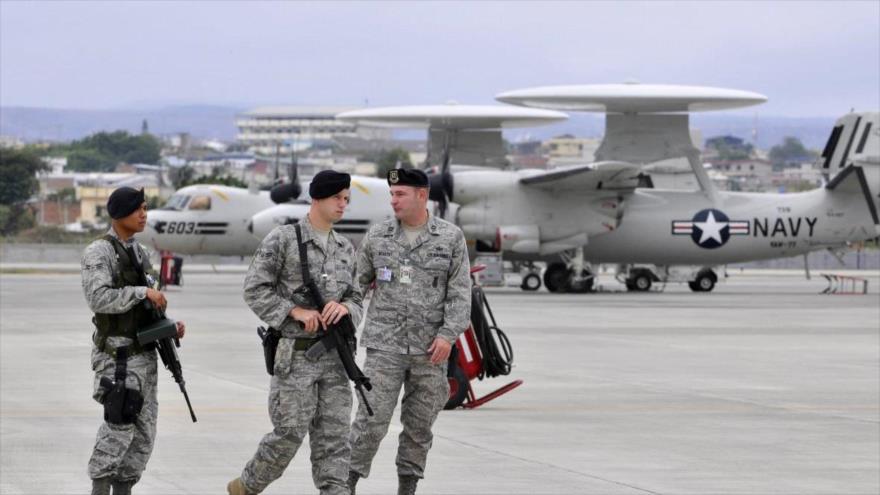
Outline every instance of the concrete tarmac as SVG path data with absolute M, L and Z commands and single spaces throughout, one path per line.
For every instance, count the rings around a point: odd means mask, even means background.
M 515 368 L 510 376 L 475 383 L 477 394 L 486 393 L 515 378 L 525 385 L 476 410 L 443 411 L 435 426 L 435 438 L 420 494 L 877 494 L 880 490 L 880 301 L 877 271 L 872 271 L 868 296 L 819 295 L 825 280 L 755 273 L 732 277 L 709 294 L 693 294 L 682 284 L 669 285 L 664 293 L 563 295 L 490 288 L 487 296 L 500 325 L 515 347 Z M 101 407 L 90 398 L 93 377 L 89 364 L 91 325 L 77 274 L 2 274 L 0 280 L 0 490 L 2 494 L 87 494 L 90 486 L 86 466 L 101 418 Z M 191 424 L 181 395 L 168 372 L 160 371 L 158 443 L 136 494 L 220 494 L 253 453 L 262 435 L 271 429 L 267 411 L 268 382 L 255 329 L 259 323 L 240 298 L 243 273 L 186 274 L 184 288 L 169 289 L 169 316 L 185 321 L 189 330 L 180 350 L 187 386 L 200 422 Z M 360 483 L 358 494 L 393 494 L 396 490 L 395 454 L 400 427 L 397 416 L 374 462 L 373 475 Z M 282 478 L 268 488 L 267 494 L 315 493 L 305 444 Z M 619 288 L 610 278 L 602 286 Z

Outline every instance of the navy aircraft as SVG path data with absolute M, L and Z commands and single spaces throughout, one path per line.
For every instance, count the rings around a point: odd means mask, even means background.
M 543 281 L 550 291 L 584 292 L 592 285 L 592 263 L 643 263 L 661 266 L 698 264 L 706 267 L 735 262 L 790 256 L 876 237 L 880 162 L 878 113 L 850 114 L 838 120 L 824 151 L 821 165 L 830 179 L 824 188 L 794 194 L 736 193 L 716 191 L 705 176 L 687 132 L 687 114 L 664 113 L 736 106 L 763 100 L 763 96 L 703 88 L 673 91 L 668 87 L 635 88 L 625 84 L 624 93 L 597 95 L 596 86 L 567 94 L 564 103 L 583 109 L 601 102 L 609 117 L 608 130 L 598 153 L 599 162 L 547 170 L 460 169 L 449 165 L 453 140 L 447 135 L 430 133 L 439 144 L 439 173 L 432 176 L 432 199 L 447 207 L 444 215 L 460 224 L 471 242 L 478 240 L 503 250 L 505 256 L 548 261 Z M 154 247 L 184 253 L 251 255 L 260 239 L 276 225 L 298 220 L 309 209 L 307 200 L 292 198 L 274 207 L 267 194 L 214 186 L 193 186 L 204 188 L 177 192 L 183 199 L 172 199 L 170 209 L 151 212 L 147 236 Z M 341 227 L 357 241 L 371 223 L 390 217 L 385 179 L 353 177 L 352 204 Z M 683 155 L 692 163 L 701 191 L 677 191 L 654 188 L 642 164 Z M 409 118 L 429 124 L 445 121 L 446 130 L 460 131 L 464 124 L 449 112 L 467 112 L 467 108 L 420 108 L 421 116 L 408 109 Z M 400 123 L 403 109 L 371 109 L 339 115 L 341 119 Z M 224 213 L 222 199 L 215 201 L 214 216 L 189 208 L 194 191 L 223 192 L 230 201 Z M 697 272 L 690 285 L 694 291 L 711 290 L 719 276 L 708 267 Z M 531 91 L 519 103 L 548 102 L 555 90 Z M 660 114 L 631 112 L 634 94 Z M 485 152 L 488 140 L 471 127 L 475 140 Z M 504 101 L 518 102 L 516 91 L 498 97 Z M 223 223 L 242 227 L 226 230 L 224 240 L 218 231 Z M 484 121 L 481 125 L 497 129 L 502 125 Z M 634 135 L 644 139 L 633 146 Z
M 587 292 L 593 284 L 592 264 L 700 265 L 689 284 L 693 291 L 711 291 L 719 275 L 710 267 L 735 262 L 793 256 L 824 248 L 836 248 L 877 236 L 877 197 L 880 168 L 877 113 L 847 115 L 838 121 L 823 153 L 823 169 L 830 175 L 826 187 L 801 193 L 785 194 L 720 192 L 714 188 L 691 141 L 688 126 L 689 112 L 742 107 L 763 102 L 767 98 L 755 93 L 717 88 L 627 84 L 538 88 L 501 93 L 497 99 L 507 103 L 577 111 L 600 111 L 606 113 L 606 134 L 596 154 L 597 162 L 545 170 L 456 170 L 450 167 L 447 150 L 439 174 L 432 175 L 432 198 L 442 204 L 449 202 L 457 206 L 450 213 L 469 238 L 491 244 L 507 258 L 548 261 L 542 282 L 551 291 Z M 646 165 L 678 157 L 686 158 L 701 189 L 694 191 L 654 189 Z M 360 122 L 401 122 L 407 107 L 358 110 L 337 117 Z M 650 274 L 634 269 L 626 283 L 633 291 L 650 287 Z M 523 285 L 540 286 L 538 274 L 529 274 Z
M 183 254 L 208 254 L 241 256 L 253 254 L 261 240 L 252 235 L 251 219 L 253 215 L 274 205 L 269 192 L 219 185 L 193 185 L 179 189 L 171 196 L 163 207 L 149 211 L 146 229 L 137 237 L 145 244 L 159 251 L 167 251 Z

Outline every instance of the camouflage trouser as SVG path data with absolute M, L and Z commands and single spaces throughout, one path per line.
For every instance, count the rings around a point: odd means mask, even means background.
M 430 355 L 406 355 L 367 349 L 364 373 L 370 378 L 374 389 L 366 394 L 376 415 L 370 417 L 361 403 L 351 433 L 351 470 L 366 478 L 369 474 L 371 463 L 387 431 L 402 387 L 404 394 L 401 404 L 401 421 L 404 429 L 400 435 L 396 462 L 398 474 L 423 477 L 428 452 L 432 443 L 431 427 L 448 399 L 447 365 L 445 361 L 439 365 L 430 364 Z
M 127 361 L 126 387 L 139 390 L 144 398 L 143 407 L 134 424 L 125 425 L 111 424 L 105 421 L 98 430 L 96 441 L 88 466 L 89 477 L 95 479 L 109 477 L 116 481 L 136 482 L 140 479 L 152 452 L 155 438 L 158 407 L 156 392 L 157 384 L 157 364 L 155 353 L 135 355 Z M 91 361 L 95 375 L 93 398 L 101 403 L 105 391 L 100 385 L 100 378 L 106 376 L 113 381 L 115 369 L 115 359 L 93 347 Z
M 311 361 L 305 358 L 305 352 L 293 351 L 293 339 L 282 338 L 279 343 L 269 397 L 269 411 L 274 430 L 263 437 L 256 453 L 243 470 L 241 480 L 248 492 L 258 493 L 282 475 L 308 432 L 310 443 L 313 482 L 322 495 L 348 495 L 347 481 L 350 450 L 348 440 L 352 403 L 352 393 L 349 382 L 336 350 L 327 352 L 319 360 Z

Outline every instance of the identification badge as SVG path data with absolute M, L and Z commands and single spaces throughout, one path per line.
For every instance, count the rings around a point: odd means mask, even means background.
M 383 267 L 378 270 L 378 281 L 390 282 L 392 279 L 392 270 L 387 267 Z
M 400 270 L 400 284 L 411 284 L 412 280 L 413 268 L 408 265 L 403 265 Z

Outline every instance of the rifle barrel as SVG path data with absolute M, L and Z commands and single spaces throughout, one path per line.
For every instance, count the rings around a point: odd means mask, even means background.
M 193 423 L 197 422 L 197 419 L 192 408 L 188 394 L 183 383 L 179 383 L 180 389 L 183 394 Z

